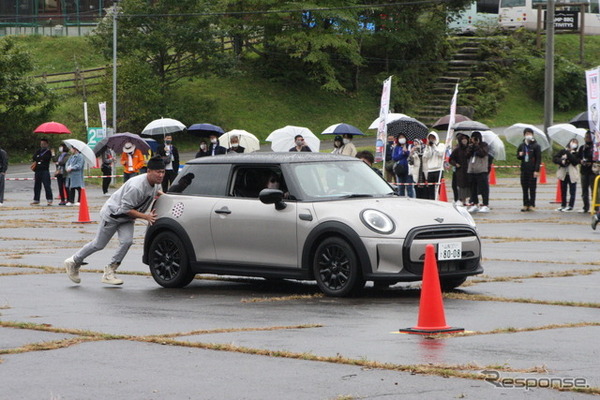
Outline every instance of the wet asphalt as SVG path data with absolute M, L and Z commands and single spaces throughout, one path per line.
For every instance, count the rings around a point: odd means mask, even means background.
M 399 334 L 398 329 L 416 325 L 419 308 L 419 284 L 398 284 L 385 290 L 367 286 L 359 298 L 341 299 L 322 297 L 313 282 L 271 282 L 250 278 L 200 276 L 184 289 L 164 289 L 155 284 L 141 258 L 145 224 L 136 222 L 135 242 L 118 272 L 126 284 L 114 288 L 100 283 L 100 271 L 117 245 L 115 238 L 104 251 L 92 255 L 83 269 L 81 285 L 73 285 L 63 272 L 61 262 L 94 236 L 98 224 L 78 224 L 78 207 L 31 207 L 33 181 L 7 181 L 6 198 L 0 216 L 0 399 L 397 399 L 514 398 L 565 399 L 593 397 L 572 389 L 572 384 L 600 394 L 600 264 L 599 255 L 600 232 L 590 229 L 590 214 L 555 212 L 555 179 L 549 176 L 549 184 L 538 186 L 538 206 L 536 212 L 520 213 L 521 190 L 517 179 L 501 179 L 491 188 L 490 213 L 475 215 L 483 245 L 485 275 L 470 278 L 462 288 L 444 296 L 445 316 L 449 326 L 466 328 L 467 335 L 433 337 Z M 105 199 L 98 187 L 87 187 L 90 216 L 94 222 Z M 24 165 L 9 169 L 8 177 L 33 177 Z M 501 376 L 506 387 L 483 380 L 484 376 Z M 528 379 L 528 388 L 510 383 L 507 378 Z M 550 381 L 563 384 L 563 391 L 546 387 Z

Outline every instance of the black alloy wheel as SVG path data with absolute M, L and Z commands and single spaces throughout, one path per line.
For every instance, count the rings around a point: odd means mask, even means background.
M 338 297 L 343 297 L 357 294 L 364 286 L 365 282 L 362 276 L 362 272 L 355 253 L 352 247 L 344 240 L 338 237 L 331 237 L 324 240 L 316 249 L 313 265 L 313 273 L 319 287 L 322 292 L 329 296 Z
M 159 234 L 152 240 L 149 250 L 149 265 L 151 273 L 155 281 L 160 285 L 167 288 L 179 288 L 184 287 L 190 283 L 194 278 L 195 274 L 191 271 L 186 251 L 180 239 L 174 233 L 166 231 Z

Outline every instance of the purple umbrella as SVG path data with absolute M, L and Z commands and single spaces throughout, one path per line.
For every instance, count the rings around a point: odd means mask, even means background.
M 150 147 L 148 143 L 142 138 L 138 135 L 127 132 L 113 135 L 103 139 L 97 143 L 93 150 L 96 156 L 100 155 L 107 148 L 109 148 L 120 154 L 123 152 L 123 148 L 126 143 L 130 142 L 135 145 L 137 149 L 139 149 L 144 153 L 149 151 Z

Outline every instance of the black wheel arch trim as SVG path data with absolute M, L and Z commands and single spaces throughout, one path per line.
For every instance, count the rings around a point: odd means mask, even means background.
M 359 235 L 353 229 L 347 225 L 336 221 L 328 221 L 320 224 L 311 231 L 306 240 L 302 252 L 302 257 L 301 261 L 302 269 L 312 271 L 312 264 L 314 256 L 314 252 L 318 245 L 317 240 L 323 237 L 333 236 L 337 236 L 347 240 L 354 250 L 360 263 L 363 276 L 371 275 L 372 267 L 367 250 Z
M 142 262 L 147 265 L 149 264 L 148 257 L 149 259 L 149 250 L 152 239 L 162 232 L 169 231 L 174 233 L 182 242 L 185 248 L 188 258 L 188 262 L 192 264 L 195 262 L 196 258 L 195 251 L 191 240 L 183 227 L 177 222 L 169 218 L 161 218 L 152 225 L 148 227 L 144 239 Z

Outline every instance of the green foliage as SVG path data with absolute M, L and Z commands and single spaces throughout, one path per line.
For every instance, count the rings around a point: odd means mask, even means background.
M 32 78 L 27 77 L 33 70 L 32 58 L 10 38 L 0 39 L 0 137 L 4 148 L 29 148 L 35 144 L 33 131 L 37 125 L 47 120 L 55 105 L 55 98 L 44 84 L 34 82 Z

